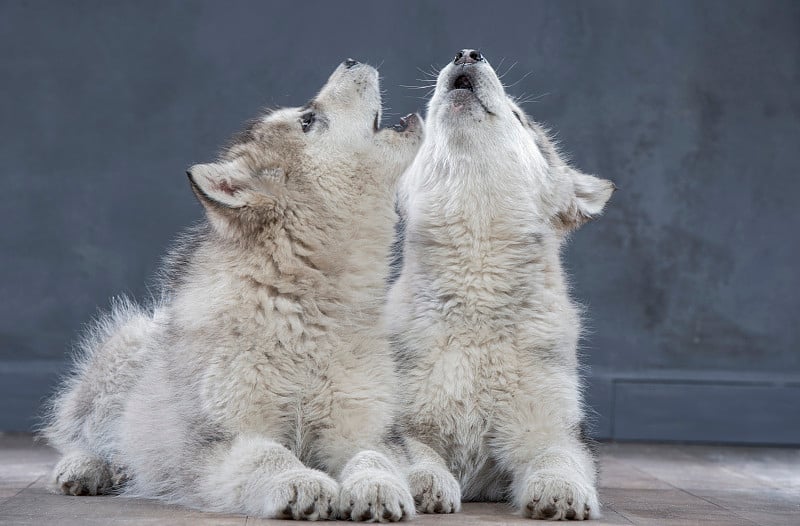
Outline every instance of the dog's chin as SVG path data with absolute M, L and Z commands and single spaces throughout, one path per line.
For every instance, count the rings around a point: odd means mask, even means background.
M 439 103 L 439 117 L 449 120 L 453 119 L 460 120 L 464 119 L 469 120 L 474 120 L 482 118 L 491 113 L 486 106 L 473 90 L 462 89 L 453 89 L 446 93 Z
M 448 92 L 446 96 L 450 106 L 452 106 L 454 110 L 457 110 L 473 106 L 481 106 L 480 102 L 473 90 L 461 89 L 453 89 Z

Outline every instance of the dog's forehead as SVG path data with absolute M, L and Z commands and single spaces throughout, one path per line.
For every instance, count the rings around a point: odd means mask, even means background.
M 299 129 L 299 108 L 279 108 L 265 110 L 262 114 L 249 121 L 243 130 L 233 136 L 221 153 L 221 157 L 228 159 L 244 156 L 251 158 L 261 158 L 269 155 L 271 151 L 285 147 L 288 141 L 291 141 L 292 130 L 295 126 Z
M 252 135 L 255 142 L 262 143 L 266 141 L 271 144 L 281 143 L 287 140 L 294 140 L 296 135 L 300 132 L 300 118 L 303 113 L 303 108 L 291 107 L 284 107 L 275 109 L 261 116 L 256 122 Z
M 266 128 L 271 128 L 288 122 L 292 122 L 296 120 L 302 112 L 302 108 L 290 107 L 281 107 L 273 110 L 263 115 L 258 122 L 259 127 Z

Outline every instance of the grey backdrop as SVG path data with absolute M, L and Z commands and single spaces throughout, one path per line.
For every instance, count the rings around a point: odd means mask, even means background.
M 424 109 L 423 91 L 401 87 L 426 83 L 420 70 L 440 67 L 461 47 L 478 47 L 502 73 L 511 93 L 535 97 L 525 108 L 536 118 L 551 126 L 578 167 L 614 180 L 619 187 L 604 217 L 578 232 L 564 253 L 577 297 L 588 306 L 588 336 L 584 346 L 589 401 L 596 410 L 595 435 L 605 438 L 800 443 L 800 279 L 797 271 L 800 182 L 800 2 L 707 1 L 335 2 L 168 2 L 164 1 L 30 2 L 3 0 L 0 4 L 0 341 L 0 429 L 29 429 L 41 398 L 48 392 L 83 324 L 118 293 L 147 298 L 146 282 L 173 237 L 202 214 L 186 183 L 185 167 L 212 158 L 220 145 L 263 105 L 299 105 L 311 97 L 337 63 L 349 56 L 381 66 L 390 114 Z

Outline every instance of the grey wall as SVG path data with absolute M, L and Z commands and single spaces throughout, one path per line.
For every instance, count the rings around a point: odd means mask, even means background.
M 28 2 L 4 0 L 0 10 L 0 429 L 28 429 L 41 397 L 47 393 L 82 325 L 116 293 L 147 298 L 145 285 L 170 239 L 201 215 L 184 178 L 184 167 L 213 157 L 219 145 L 263 105 L 300 104 L 311 97 L 337 63 L 348 56 L 381 65 L 390 112 L 397 115 L 424 108 L 423 91 L 400 86 L 423 84 L 421 71 L 442 66 L 460 47 L 479 47 L 501 72 L 516 64 L 504 79 L 512 93 L 536 98 L 525 106 L 534 117 L 552 127 L 579 168 L 613 179 L 619 187 L 605 216 L 576 234 L 565 254 L 577 297 L 588 306 L 589 333 L 585 346 L 590 402 L 598 412 L 595 433 L 600 437 L 800 443 L 800 418 L 796 409 L 800 391 L 800 278 L 797 272 L 800 180 L 800 6 L 797 2 L 705 1 L 335 2 Z

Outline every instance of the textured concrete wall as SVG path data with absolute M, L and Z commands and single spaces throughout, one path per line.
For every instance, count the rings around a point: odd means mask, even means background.
M 800 360 L 800 274 L 797 270 L 800 180 L 800 3 L 789 1 L 480 2 L 467 0 L 455 2 L 32 2 L 0 2 L 0 316 L 0 428 L 25 427 L 82 325 L 115 293 L 147 298 L 146 282 L 173 236 L 201 215 L 184 177 L 185 166 L 212 158 L 218 146 L 263 105 L 298 105 L 309 99 L 338 62 L 349 56 L 381 66 L 390 115 L 424 108 L 424 91 L 401 86 L 428 84 L 420 71 L 440 67 L 461 47 L 479 47 L 504 76 L 510 92 L 534 99 L 525 107 L 536 118 L 551 126 L 579 168 L 613 179 L 619 187 L 604 218 L 577 233 L 565 253 L 576 296 L 588 306 L 590 332 L 584 349 L 592 380 L 590 400 L 600 413 L 598 435 L 649 438 L 661 428 L 629 408 L 630 382 L 654 386 L 649 400 L 679 425 L 663 438 L 692 437 L 693 422 L 726 407 L 688 403 L 695 416 L 682 420 L 684 399 L 659 385 L 766 385 L 774 397 L 796 391 Z M 748 411 L 787 418 L 769 399 Z M 725 426 L 698 439 L 731 438 Z

